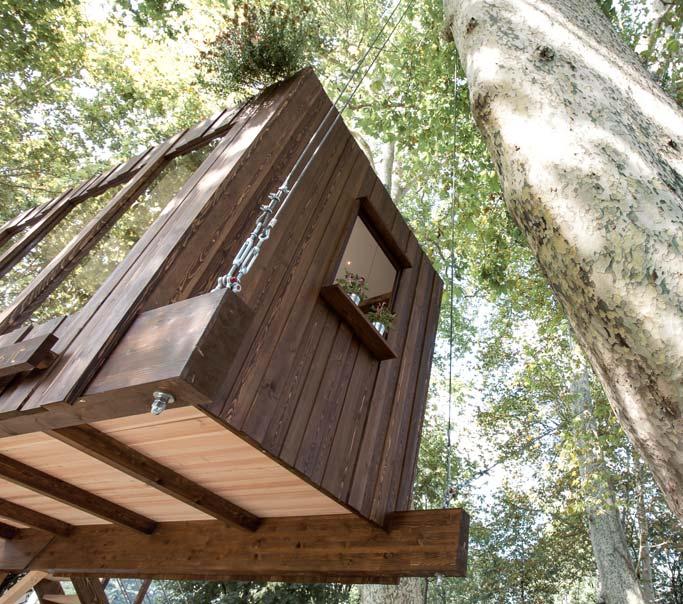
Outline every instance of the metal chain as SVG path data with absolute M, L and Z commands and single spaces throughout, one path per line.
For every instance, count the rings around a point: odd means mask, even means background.
M 398 0 L 395 5 L 354 69 L 352 73 L 297 160 L 282 184 L 276 192 L 269 193 L 269 204 L 260 206 L 261 213 L 257 219 L 255 228 L 244 242 L 237 253 L 228 272 L 218 278 L 215 289 L 229 288 L 236 294 L 242 290 L 241 280 L 252 268 L 260 253 L 262 246 L 269 238 L 288 199 L 312 164 L 318 152 L 327 139 L 366 77 L 407 12 L 407 8 L 403 11 L 379 49 L 375 46 L 399 7 L 404 0 Z M 372 50 L 377 52 L 337 114 L 328 126 L 327 120 L 334 112 L 339 102 Z M 307 153 L 309 157 L 291 186 L 294 175 L 306 159 Z M 315 144 L 325 126 L 326 130 L 321 140 Z
M 283 184 L 276 192 L 269 194 L 270 204 L 260 206 L 261 213 L 257 219 L 255 228 L 242 245 L 235 257 L 228 273 L 218 278 L 216 289 L 230 288 L 234 293 L 238 293 L 242 290 L 241 279 L 251 269 L 257 258 L 264 242 L 269 239 L 271 231 L 277 222 L 277 217 L 273 215 L 280 205 L 284 197 L 289 193 L 289 188 Z

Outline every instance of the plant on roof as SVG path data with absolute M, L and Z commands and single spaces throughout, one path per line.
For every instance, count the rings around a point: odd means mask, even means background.
M 250 94 L 291 75 L 312 62 L 325 46 L 320 33 L 319 23 L 309 4 L 304 0 L 285 1 L 276 0 L 261 6 L 252 2 L 238 0 L 235 4 L 232 14 L 226 17 L 224 29 L 200 56 L 198 66 L 202 83 L 222 95 L 234 93 L 239 95 Z

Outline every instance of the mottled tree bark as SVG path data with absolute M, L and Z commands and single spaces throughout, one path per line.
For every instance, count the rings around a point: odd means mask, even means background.
M 637 578 L 631 558 L 625 533 L 620 517 L 604 460 L 597 438 L 597 432 L 593 412 L 593 403 L 590 390 L 590 373 L 586 367 L 574 376 L 573 389 L 573 414 L 578 418 L 576 439 L 578 456 L 591 544 L 597 568 L 599 591 L 598 604 L 647 604 Z
M 416 578 L 407 578 L 401 580 L 400 584 L 396 586 L 388 585 L 365 585 L 361 586 L 360 591 L 361 595 L 360 604 L 421 604 L 423 601 L 423 592 L 424 580 Z
M 562 305 L 627 434 L 649 464 L 675 515 L 683 518 L 683 111 L 654 83 L 599 10 L 595 0 L 444 0 L 448 20 L 468 81 L 472 111 L 494 161 L 510 213 L 525 234 L 541 268 Z

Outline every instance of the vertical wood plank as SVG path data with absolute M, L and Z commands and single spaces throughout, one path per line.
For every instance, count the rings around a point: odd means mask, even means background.
M 251 302 L 252 307 L 263 309 L 259 322 L 261 328 L 252 345 L 238 381 L 227 399 L 232 424 L 259 439 L 264 434 L 274 409 L 272 402 L 278 395 L 288 378 L 289 368 L 294 361 L 293 356 L 303 335 L 300 329 L 301 323 L 306 322 L 313 309 L 317 295 L 319 273 L 314 267 L 325 261 L 325 252 L 318 247 L 325 227 L 359 156 L 347 155 L 337 166 L 332 180 L 325 189 L 325 182 L 315 179 L 316 170 L 310 170 L 308 182 L 318 180 L 318 187 L 303 186 L 288 211 L 288 224 L 284 224 L 269 253 L 272 259 L 265 257 L 253 281 L 248 283 L 270 297 L 266 299 L 256 299 Z M 336 153 L 329 159 L 332 166 L 346 144 L 335 137 L 332 141 L 338 144 Z M 282 340 L 281 334 L 286 325 L 290 326 L 284 337 L 292 339 Z M 264 380 L 263 376 L 270 369 Z M 282 356 L 274 351 L 279 350 Z
M 422 255 L 419 268 L 419 274 L 405 347 L 392 404 L 390 419 L 386 432 L 381 459 L 375 478 L 375 490 L 372 503 L 371 516 L 375 521 L 382 523 L 390 500 L 393 505 L 393 486 L 398 487 L 410 421 L 410 417 L 415 396 L 417 379 L 428 314 L 434 276 L 434 272 L 425 255 Z
M 350 491 L 348 503 L 354 508 L 366 514 L 370 514 L 375 479 L 379 463 L 396 387 L 401 360 L 405 352 L 405 347 L 419 270 L 420 251 L 416 240 L 411 235 L 406 253 L 412 264 L 412 268 L 405 269 L 401 272 L 393 310 L 397 315 L 396 325 L 388 334 L 388 340 L 393 349 L 401 352 L 399 358 L 382 362 L 375 384 Z
M 437 274 L 434 275 L 432 294 L 429 306 L 429 314 L 424 334 L 423 347 L 417 384 L 404 458 L 401 471 L 396 490 L 397 494 L 394 502 L 389 501 L 386 511 L 408 511 L 411 506 L 414 480 L 428 393 L 433 354 L 439 319 L 443 283 Z
M 322 483 L 324 488 L 334 494 L 342 501 L 346 501 L 365 423 L 369 403 L 378 370 L 380 364 L 362 345 L 359 350 L 344 401 L 341 415 L 337 424 Z
M 341 323 L 336 340 L 326 366 L 321 384 L 314 402 L 300 446 L 295 467 L 317 484 L 321 482 L 345 395 L 358 352 L 359 344 L 354 338 L 347 325 Z
M 126 258 L 108 278 L 79 314 L 78 327 L 82 327 L 69 347 L 70 363 L 57 363 L 51 374 L 52 380 L 39 387 L 33 395 L 28 408 L 64 401 L 72 402 L 87 384 L 133 320 L 147 293 L 151 290 L 198 223 L 202 222 L 211 207 L 230 182 L 229 176 L 253 146 L 263 139 L 268 130 L 267 125 L 272 122 L 302 83 L 298 77 L 279 89 L 275 100 L 268 95 L 262 96 L 252 109 L 238 116 L 242 126 L 236 129 L 234 136 L 225 138 L 203 164 L 209 170 L 200 186 L 185 186 L 154 224 L 146 232 Z M 97 313 L 98 321 L 92 320 Z

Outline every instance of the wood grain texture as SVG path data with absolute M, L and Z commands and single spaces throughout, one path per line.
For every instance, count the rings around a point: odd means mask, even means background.
M 157 489 L 219 520 L 254 531 L 258 526 L 261 520 L 254 515 L 167 467 L 129 447 L 88 425 L 82 425 L 55 430 L 48 433 L 53 437 Z
M 31 509 L 17 504 L 9 500 L 0 498 L 0 517 L 4 517 L 13 521 L 57 535 L 68 536 L 73 528 L 72 525 Z
M 24 571 L 33 558 L 53 539 L 53 535 L 37 530 L 31 529 L 22 531 L 12 540 L 0 540 L 0 571 Z M 7 595 L 6 591 L 3 595 Z
M 73 577 L 71 580 L 79 600 L 80 604 L 109 604 L 109 602 L 101 582 L 98 577 Z
M 45 369 L 53 362 L 56 355 L 51 351 L 58 339 L 52 332 L 38 336 L 27 338 L 20 342 L 11 345 L 0 347 L 0 378 L 37 369 Z
M 112 526 L 78 527 L 71 537 L 54 539 L 28 566 L 32 569 L 48 568 L 60 574 L 90 573 L 106 576 L 125 574 L 132 576 L 153 569 L 158 578 L 181 575 L 219 578 L 238 575 L 243 577 L 317 575 L 323 580 L 329 576 L 355 577 L 370 576 L 432 576 L 437 573 L 447 576 L 462 576 L 465 569 L 464 551 L 467 535 L 467 515 L 461 510 L 432 510 L 396 513 L 389 518 L 389 531 L 374 527 L 353 515 L 267 519 L 255 533 L 244 532 L 215 521 L 161 524 L 155 536 L 141 536 Z
M 156 527 L 156 523 L 147 518 L 64 481 L 4 455 L 0 455 L 0 476 L 9 481 L 109 521 L 146 534 L 152 533 Z
M 320 293 L 321 297 L 349 328 L 353 334 L 378 361 L 396 358 L 397 356 L 384 337 L 379 334 L 363 312 L 345 293 L 339 285 L 333 284 L 322 288 Z
M 69 346 L 70 362 L 62 364 L 57 362 L 51 371 L 52 380 L 46 380 L 35 392 L 27 408 L 63 401 L 71 402 L 80 393 L 129 326 L 148 293 L 162 275 L 165 269 L 215 201 L 219 188 L 283 103 L 289 98 L 284 94 L 274 101 L 267 96 L 262 97 L 251 110 L 240 112 L 236 118 L 242 121 L 241 127 L 234 127 L 234 137 L 226 136 L 166 207 L 165 211 L 143 235 L 133 248 L 79 313 L 79 319 L 74 328 L 74 337 Z M 296 81 L 289 84 L 295 87 Z
M 160 416 L 144 415 L 100 422 L 95 426 L 97 430 L 138 453 L 157 462 L 221 498 L 227 500 L 257 516 L 289 516 L 346 513 L 345 509 L 264 454 L 192 407 L 169 408 Z M 212 517 L 191 504 L 183 502 L 87 454 L 44 434 L 32 434 L 0 439 L 0 450 L 24 463 L 119 505 L 159 522 L 204 520 Z M 99 523 L 101 519 L 40 494 L 0 480 L 0 491 L 11 503 L 71 524 L 84 525 Z M 9 516 L 28 525 L 55 531 L 55 527 L 38 523 L 28 515 Z M 5 513 L 0 501 L 0 517 Z M 7 508 L 8 515 L 14 513 L 11 508 Z
M 195 296 L 210 289 L 250 230 L 260 202 L 281 183 L 331 104 L 314 75 L 309 70 L 233 112 L 221 112 L 182 134 L 166 152 L 166 159 L 192 148 L 219 132 L 228 132 L 82 311 L 56 330 L 59 359 L 40 380 L 29 375 L 10 382 L 0 400 L 0 437 L 18 433 L 84 424 L 126 425 L 125 416 L 145 411 L 153 387 L 177 388 L 178 413 L 197 413 L 187 405 L 198 404 L 221 423 L 192 437 L 183 430 L 203 420 L 192 417 L 179 421 L 122 430 L 111 437 L 182 476 L 260 517 L 349 509 L 380 525 L 393 510 L 409 507 L 436 328 L 441 283 L 407 225 L 342 121 L 336 124 L 294 192 L 252 271 L 245 278 L 241 300 L 253 313 L 250 323 L 234 317 L 216 318 L 215 331 L 225 336 L 210 341 L 194 341 L 192 322 L 206 320 Z M 390 303 L 399 317 L 386 339 L 379 339 L 363 315 L 332 310 L 321 298 L 321 289 L 332 282 L 356 217 L 361 217 L 400 272 Z M 126 502 L 139 513 L 159 509 L 160 519 L 199 520 L 205 513 L 144 486 Z M 75 192 L 76 198 L 126 175 L 140 174 L 153 155 L 153 150 L 88 182 Z M 76 525 L 94 523 L 88 514 L 49 507 L 47 503 L 14 490 L 12 500 Z M 149 311 L 161 317 L 174 301 L 197 307 L 164 325 L 151 322 L 146 334 L 135 330 Z M 72 465 L 89 475 L 88 489 L 98 487 L 83 460 Z M 126 484 L 105 470 L 109 486 Z M 213 360 L 208 364 L 197 354 L 182 351 L 200 350 Z M 186 443 L 193 443 L 205 458 L 200 461 Z M 277 496 L 268 498 L 263 486 L 270 483 Z M 231 468 L 231 477 L 215 470 L 222 464 Z M 136 431 L 148 435 L 136 442 Z M 235 344 L 226 354 L 225 341 Z

